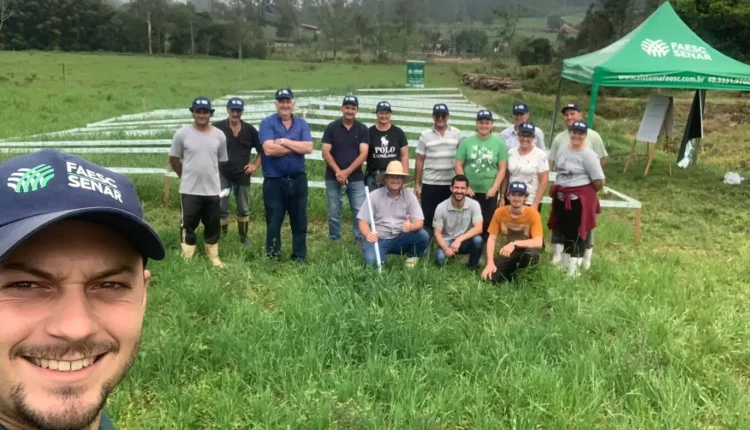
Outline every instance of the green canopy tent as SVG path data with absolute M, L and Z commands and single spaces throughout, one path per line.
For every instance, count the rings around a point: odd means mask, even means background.
M 669 2 L 665 2 L 643 23 L 624 37 L 603 49 L 584 55 L 564 60 L 559 84 L 550 137 L 552 138 L 559 108 L 563 79 L 592 85 L 588 122 L 593 129 L 598 89 L 603 86 L 622 87 L 650 87 L 684 89 L 750 91 L 750 66 L 729 57 L 711 47 L 692 31 L 678 16 Z

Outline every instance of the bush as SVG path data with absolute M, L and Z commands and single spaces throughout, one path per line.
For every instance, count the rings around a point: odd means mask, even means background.
M 564 23 L 564 21 L 560 15 L 554 14 L 553 15 L 549 15 L 547 18 L 547 27 L 551 30 L 558 31 L 563 27 Z
M 546 65 L 551 63 L 552 59 L 552 47 L 550 41 L 545 38 L 536 38 L 520 46 L 517 53 L 517 58 L 522 66 L 531 65 Z

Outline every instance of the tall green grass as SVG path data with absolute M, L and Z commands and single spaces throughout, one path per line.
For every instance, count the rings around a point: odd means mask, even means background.
M 633 211 L 605 209 L 600 217 L 592 270 L 576 280 L 568 279 L 544 262 L 510 285 L 489 285 L 455 262 L 440 270 L 426 257 L 410 272 L 399 258 L 391 258 L 382 275 L 363 267 L 358 249 L 344 240 L 339 246 L 328 242 L 323 190 L 310 190 L 309 262 L 301 266 L 288 261 L 290 242 L 288 223 L 284 228 L 285 262 L 270 262 L 263 257 L 265 227 L 260 187 L 251 187 L 251 249 L 240 248 L 234 225 L 219 247 L 227 269 L 216 271 L 202 255 L 188 265 L 179 258 L 179 209 L 175 198 L 165 209 L 159 177 L 133 177 L 151 223 L 158 229 L 169 249 L 166 261 L 149 263 L 155 277 L 150 290 L 141 357 L 106 405 L 120 429 L 215 429 L 280 428 L 323 429 L 750 429 L 750 309 L 747 304 L 750 275 L 750 194 L 745 186 L 722 185 L 723 169 L 708 154 L 699 168 L 667 175 L 664 154 L 659 154 L 647 178 L 642 175 L 644 160 L 640 157 L 626 175 L 621 173 L 630 143 L 626 135 L 630 122 L 607 117 L 601 130 L 611 155 L 606 171 L 608 185 L 643 201 L 643 244 L 633 245 Z M 236 88 L 235 84 L 197 77 L 211 69 L 240 65 L 228 60 L 147 59 L 136 57 L 2 53 L 0 62 L 14 61 L 16 75 L 31 74 L 39 56 L 75 70 L 97 69 L 81 76 L 75 91 L 58 82 L 10 86 L 19 116 L 0 132 L 7 136 L 75 126 L 140 109 L 137 76 L 145 76 L 154 108 L 184 105 L 197 91 L 215 97 Z M 245 88 L 282 86 L 341 88 L 397 84 L 401 68 L 376 68 L 318 65 L 316 71 L 287 79 L 270 71 L 305 67 L 296 63 L 245 63 L 248 75 L 265 76 Z M 471 92 L 471 97 L 503 112 L 516 96 Z M 524 94 L 536 116 L 549 117 L 551 96 Z M 48 123 L 37 121 L 38 108 L 48 102 L 61 115 Z M 111 106 L 87 96 L 105 90 L 124 104 Z M 127 156 L 95 159 L 103 163 L 138 164 Z M 74 109 L 60 111 L 64 97 L 75 97 Z M 147 163 L 166 167 L 166 159 L 149 155 Z M 430 85 L 456 85 L 452 80 L 429 81 Z M 344 237 L 351 237 L 345 209 Z

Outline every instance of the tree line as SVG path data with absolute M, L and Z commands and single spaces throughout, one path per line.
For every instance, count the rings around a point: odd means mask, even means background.
M 222 56 L 240 58 L 267 58 L 274 49 L 274 40 L 295 42 L 310 59 L 327 58 L 332 50 L 334 59 L 342 51 L 361 57 L 365 51 L 373 53 L 377 61 L 389 61 L 395 54 L 404 57 L 419 49 L 426 54 L 449 50 L 454 55 L 490 56 L 494 53 L 515 55 L 524 64 L 547 64 L 555 57 L 562 58 L 598 49 L 625 35 L 657 8 L 664 0 L 282 0 L 214 0 L 212 13 L 196 11 L 190 0 L 186 3 L 172 0 L 31 0 L 0 0 L 0 48 L 8 50 L 98 51 Z M 671 0 L 681 17 L 707 42 L 728 55 L 744 60 L 750 57 L 750 0 Z M 541 39 L 524 39 L 518 35 L 519 19 L 530 16 L 546 18 L 547 26 L 554 29 L 563 27 L 562 13 L 575 9 L 587 11 L 575 37 L 561 35 L 555 45 Z M 460 22 L 483 22 L 484 26 L 467 28 Z

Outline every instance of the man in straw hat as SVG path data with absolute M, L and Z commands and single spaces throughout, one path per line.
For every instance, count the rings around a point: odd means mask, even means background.
M 391 161 L 388 165 L 385 172 L 378 174 L 376 181 L 386 185 L 370 193 L 370 209 L 365 203 L 359 211 L 358 215 L 359 225 L 363 238 L 363 251 L 365 263 L 369 265 L 377 265 L 375 246 L 379 248 L 379 255 L 383 256 L 381 264 L 385 264 L 385 255 L 390 254 L 407 254 L 406 266 L 411 269 L 417 264 L 420 256 L 424 254 L 429 244 L 429 234 L 423 229 L 424 221 L 424 214 L 414 193 L 403 189 L 403 185 L 412 181 L 413 177 L 404 172 L 401 161 Z M 371 221 L 374 221 L 375 231 L 371 229 Z

